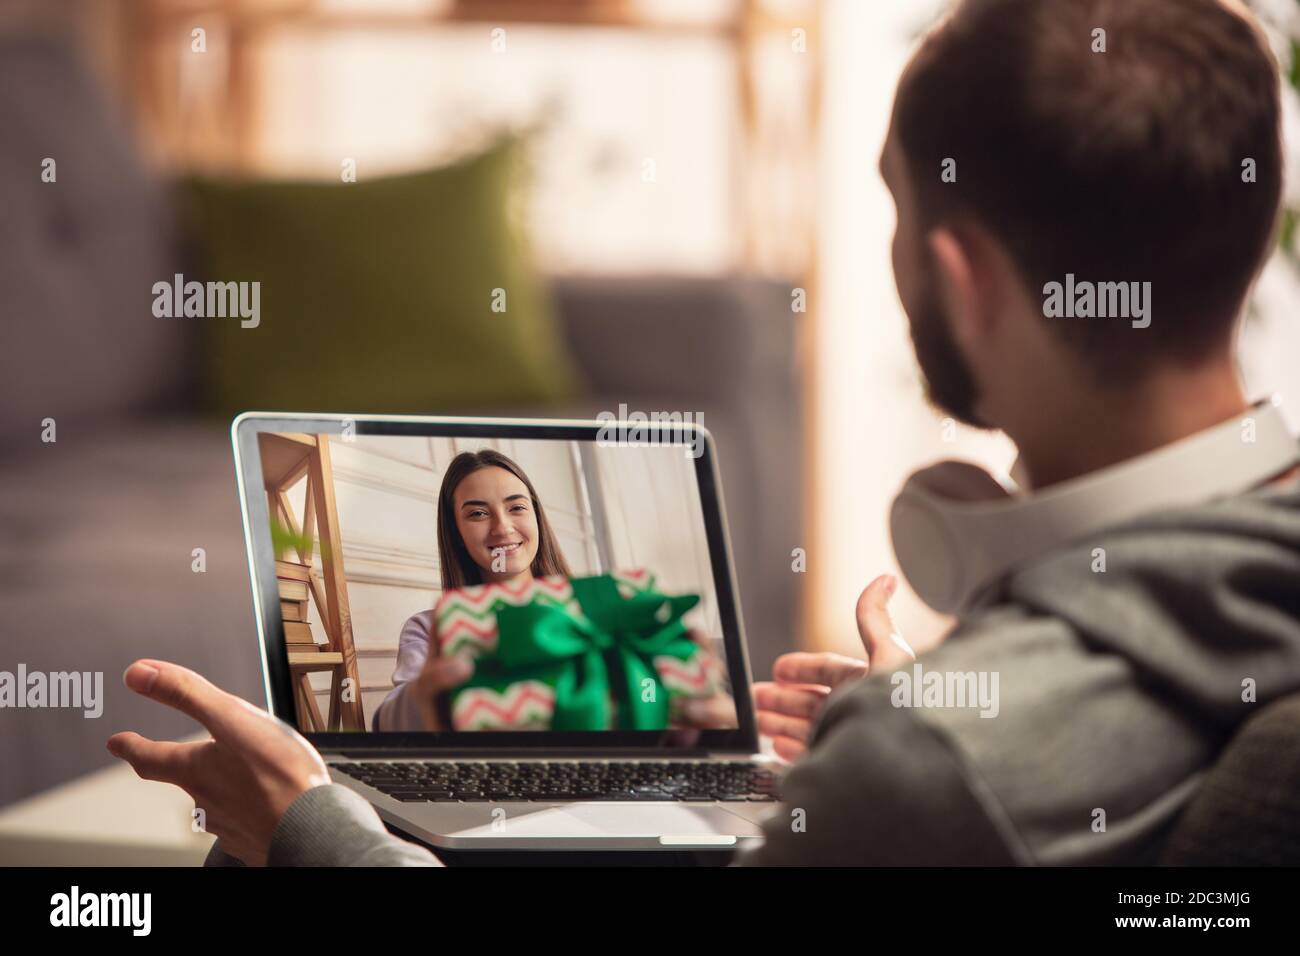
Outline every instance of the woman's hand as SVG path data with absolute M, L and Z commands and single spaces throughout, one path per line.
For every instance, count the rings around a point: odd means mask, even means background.
M 726 672 L 722 662 L 713 650 L 714 644 L 703 631 L 693 628 L 686 633 L 701 649 L 700 659 L 713 679 L 716 690 L 709 697 L 693 698 L 674 695 L 670 703 L 670 727 L 700 729 L 733 729 L 739 726 L 734 698 L 722 688 Z
M 153 741 L 133 732 L 115 733 L 106 743 L 110 753 L 129 762 L 141 778 L 174 784 L 187 792 L 203 815 L 203 829 L 217 836 L 226 852 L 250 865 L 264 865 L 275 828 L 287 808 L 305 791 L 331 781 L 321 756 L 300 734 L 265 711 L 214 686 L 195 672 L 171 663 L 141 659 L 130 666 L 123 677 L 128 689 L 187 714 L 205 727 L 213 737 L 208 741 L 181 743 Z
M 424 727 L 427 731 L 443 731 L 451 729 L 444 726 L 438 709 L 438 701 L 443 694 L 462 685 L 471 678 L 474 672 L 474 662 L 465 655 L 440 656 L 433 652 L 426 660 L 424 667 L 413 683 Z
M 754 688 L 759 732 L 772 738 L 774 751 L 785 760 L 793 761 L 805 752 L 812 728 L 832 690 L 861 679 L 871 672 L 886 672 L 915 657 L 893 625 L 886 605 L 898 584 L 893 576 L 885 575 L 874 579 L 861 594 L 856 611 L 857 624 L 867 657 L 866 661 L 838 654 L 796 652 L 783 655 L 774 662 L 772 682 L 756 682 Z

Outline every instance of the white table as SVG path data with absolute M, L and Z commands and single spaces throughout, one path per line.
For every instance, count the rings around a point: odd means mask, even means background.
M 139 779 L 128 765 L 121 762 L 0 809 L 0 866 L 200 866 L 215 838 L 192 829 L 193 800 L 178 787 Z

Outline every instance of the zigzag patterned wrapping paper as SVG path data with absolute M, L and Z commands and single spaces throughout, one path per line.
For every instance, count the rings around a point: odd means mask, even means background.
M 540 578 L 523 585 L 486 584 L 445 592 L 435 609 L 436 646 L 440 655 L 467 654 L 476 660 L 475 676 L 460 690 L 452 692 L 452 725 L 455 730 L 559 730 L 662 729 L 667 726 L 668 704 L 673 696 L 706 697 L 718 690 L 722 675 L 718 660 L 688 638 L 679 618 L 699 601 L 695 595 L 669 597 L 655 592 L 655 577 L 646 569 L 586 578 Z

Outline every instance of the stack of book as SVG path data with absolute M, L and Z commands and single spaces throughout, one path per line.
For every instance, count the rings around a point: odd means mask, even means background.
M 286 640 L 291 653 L 313 653 L 319 650 L 308 622 L 308 615 L 310 567 L 300 563 L 278 560 L 276 564 L 281 608 Z

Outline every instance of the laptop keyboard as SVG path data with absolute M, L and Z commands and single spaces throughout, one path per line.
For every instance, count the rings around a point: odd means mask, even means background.
M 778 778 L 769 767 L 748 762 L 623 762 L 523 761 L 405 762 L 332 763 L 332 767 L 402 802 L 556 801 L 561 800 L 606 801 L 702 801 L 769 802 L 776 800 Z

